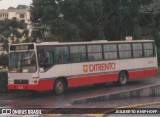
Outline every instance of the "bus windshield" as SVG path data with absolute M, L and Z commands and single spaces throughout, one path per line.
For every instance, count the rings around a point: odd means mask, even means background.
M 28 51 L 26 52 L 11 52 L 9 58 L 10 63 L 9 64 L 9 70 L 12 71 L 16 71 L 18 70 L 22 72 L 27 72 L 31 73 L 36 72 L 36 67 L 37 69 L 36 64 L 36 59 L 35 52 L 33 51 Z

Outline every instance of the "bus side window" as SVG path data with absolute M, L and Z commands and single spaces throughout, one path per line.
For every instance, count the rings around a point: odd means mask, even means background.
M 39 52 L 38 57 L 39 57 L 39 61 L 40 65 L 46 63 L 47 62 L 47 58 L 45 54 L 43 47 Z
M 143 43 L 144 51 L 144 56 L 147 57 L 153 57 L 154 55 L 153 49 L 154 51 L 153 47 L 153 43 Z
M 60 63 L 60 64 L 64 62 L 64 61 L 63 57 L 64 59 L 63 54 L 64 56 L 62 49 L 59 53 L 58 58 L 58 63 Z
M 100 45 L 88 45 L 87 47 L 88 55 L 88 59 L 89 61 L 93 61 L 102 60 L 103 59 L 102 54 L 102 46 Z
M 127 43 L 129 44 L 118 44 L 119 50 L 119 55 L 120 59 L 125 59 L 132 58 L 131 44 Z
M 53 65 L 53 53 L 54 52 L 50 51 L 48 52 L 47 53 L 47 60 L 48 58 L 47 62 L 48 64 Z
M 85 62 L 87 57 L 86 56 L 86 46 L 82 45 L 76 45 L 78 46 L 72 45 L 74 46 L 70 46 L 70 61 L 73 62 Z
M 60 47 L 55 47 L 54 56 L 54 60 L 55 64 L 67 63 L 69 60 L 69 54 L 68 47 L 66 46 L 58 46 Z
M 43 47 L 42 49 L 39 50 L 38 53 L 39 66 L 44 68 L 46 70 L 52 66 L 54 64 L 53 59 L 53 52 L 51 51 L 45 51 Z
M 109 60 L 116 59 L 118 58 L 117 45 L 115 44 L 105 44 L 104 46 L 103 44 L 104 58 L 105 60 Z
M 133 56 L 134 58 L 138 58 L 143 57 L 143 50 L 142 43 L 134 43 L 132 44 L 133 52 Z

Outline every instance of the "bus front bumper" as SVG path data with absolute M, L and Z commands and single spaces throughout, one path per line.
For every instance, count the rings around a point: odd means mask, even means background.
M 39 87 L 38 84 L 28 84 L 30 85 L 26 84 L 8 84 L 8 90 L 30 90 L 39 91 Z
M 8 90 L 25 90 L 40 91 L 44 91 L 53 90 L 54 84 L 53 86 L 54 82 L 53 80 L 41 80 L 36 84 L 8 84 Z

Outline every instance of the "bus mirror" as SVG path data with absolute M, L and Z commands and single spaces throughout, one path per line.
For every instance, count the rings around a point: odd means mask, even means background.
M 44 68 L 40 68 L 39 70 L 41 73 L 44 72 Z

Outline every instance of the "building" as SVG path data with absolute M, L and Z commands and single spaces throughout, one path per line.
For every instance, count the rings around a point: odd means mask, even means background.
M 16 18 L 19 20 L 24 20 L 29 26 L 31 24 L 30 19 L 30 10 L 28 6 L 22 5 L 18 5 L 18 7 L 17 8 L 11 7 L 7 9 L 4 9 L 0 10 L 0 20 L 9 19 L 11 19 L 15 17 Z

